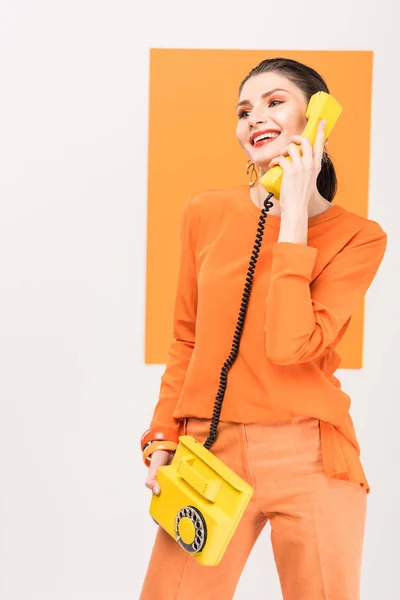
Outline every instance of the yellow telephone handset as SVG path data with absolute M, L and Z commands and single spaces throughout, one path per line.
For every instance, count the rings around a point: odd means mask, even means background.
M 330 95 L 325 92 L 321 91 L 313 95 L 309 102 L 306 113 L 306 117 L 308 121 L 302 135 L 309 138 L 312 145 L 314 145 L 320 120 L 326 119 L 325 140 L 329 136 L 341 113 L 342 109 L 341 105 Z M 275 199 L 279 200 L 280 196 L 280 189 L 283 171 L 279 164 L 268 170 L 261 178 L 260 182 L 268 193 L 273 193 Z M 291 160 L 290 156 L 285 159 Z

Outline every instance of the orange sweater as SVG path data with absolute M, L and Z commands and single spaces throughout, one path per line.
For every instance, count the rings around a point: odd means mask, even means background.
M 308 245 L 277 242 L 281 217 L 268 215 L 238 356 L 229 374 L 220 420 L 238 422 L 264 422 L 290 418 L 299 415 L 320 419 L 323 463 L 326 475 L 358 482 L 369 488 L 359 457 L 360 451 L 349 410 L 350 399 L 334 374 L 341 361 L 335 347 L 346 331 L 352 314 L 361 302 L 381 263 L 386 247 L 386 234 L 377 223 L 352 213 L 337 204 L 325 213 L 309 219 Z M 166 426 L 178 431 L 182 417 L 211 418 L 222 366 L 230 352 L 250 256 L 253 248 L 260 211 L 251 200 L 248 185 L 232 189 L 206 192 L 192 197 L 185 206 L 182 221 L 182 251 L 174 314 L 174 340 L 170 345 L 167 365 L 161 380 L 160 395 L 149 427 Z

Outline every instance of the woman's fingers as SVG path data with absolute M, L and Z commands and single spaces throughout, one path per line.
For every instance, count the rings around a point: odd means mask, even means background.
M 292 142 L 282 149 L 281 156 L 276 157 L 270 162 L 269 167 L 270 168 L 279 164 L 283 168 L 288 166 L 288 161 L 282 163 L 281 158 L 289 155 L 294 167 L 298 167 L 302 166 L 307 169 L 311 169 L 315 167 L 319 169 L 321 164 L 324 148 L 326 121 L 322 119 L 319 124 L 314 147 L 312 146 L 310 141 L 307 137 L 299 135 L 295 135 L 291 137 Z
M 287 145 L 282 153 L 283 156 L 288 155 L 289 155 L 292 161 L 293 165 L 294 166 L 300 168 L 302 163 L 302 158 L 300 153 L 299 150 L 299 146 L 292 142 Z
M 270 162 L 273 162 L 277 165 L 282 166 L 280 167 L 284 170 L 290 166 L 290 164 L 288 160 L 283 156 L 280 156 L 278 157 L 272 161 Z
M 145 486 L 153 491 L 154 494 L 159 495 L 161 491 L 160 486 L 156 478 L 157 471 L 160 466 L 168 465 L 171 461 L 174 453 L 170 451 L 159 450 L 152 453 L 151 460 L 148 472 L 148 476 L 145 483 Z
M 156 472 L 153 471 L 152 473 L 149 473 L 148 477 L 145 483 L 145 486 L 150 489 L 154 493 L 158 496 L 160 492 L 160 488 L 158 483 L 156 479 Z
M 157 471 L 159 466 L 169 465 L 172 460 L 174 452 L 168 451 L 159 450 L 152 453 L 151 460 L 148 472 L 148 476 L 145 484 L 154 494 L 158 496 L 161 492 L 160 486 L 156 478 Z M 160 524 L 152 517 L 153 521 L 158 525 Z
M 270 168 L 271 168 L 277 165 L 278 164 L 277 159 L 278 161 L 277 157 L 273 159 L 272 159 L 268 166 Z
M 148 472 L 148 476 L 146 481 L 145 486 L 151 490 L 158 496 L 160 492 L 160 487 L 156 478 L 156 476 L 159 464 L 158 463 L 158 459 L 156 451 L 152 454 L 150 466 Z
M 307 169 L 314 167 L 313 148 L 310 141 L 306 136 L 295 135 L 291 138 L 296 145 L 298 155 L 300 156 L 299 149 L 301 150 L 301 157 L 297 164 L 303 166 Z M 288 147 L 292 145 L 291 143 Z

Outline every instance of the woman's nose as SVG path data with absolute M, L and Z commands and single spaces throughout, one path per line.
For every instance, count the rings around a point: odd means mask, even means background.
M 248 120 L 250 124 L 254 126 L 265 122 L 267 116 L 262 109 L 257 110 L 253 108 L 253 110 L 249 116 Z

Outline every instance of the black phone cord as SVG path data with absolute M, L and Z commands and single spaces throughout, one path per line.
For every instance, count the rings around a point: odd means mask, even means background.
M 264 201 L 258 224 L 256 237 L 252 253 L 249 264 L 236 327 L 233 339 L 231 351 L 222 368 L 220 375 L 220 381 L 210 425 L 210 431 L 209 436 L 203 444 L 205 448 L 210 449 L 216 438 L 217 428 L 227 384 L 227 376 L 230 369 L 236 360 L 239 350 L 239 346 L 243 331 L 256 266 L 262 242 L 267 214 L 274 204 L 271 201 L 272 193 L 270 193 Z

